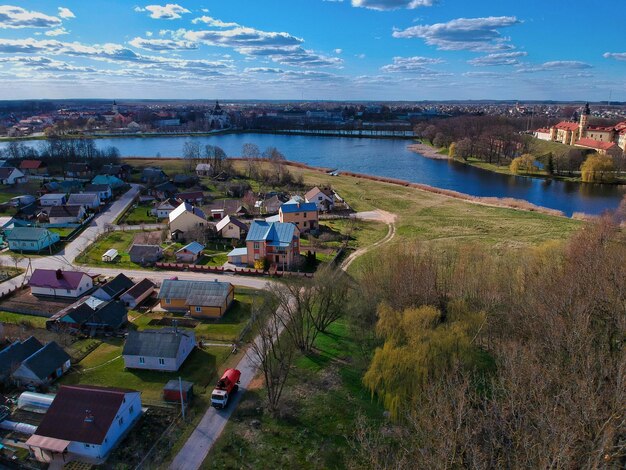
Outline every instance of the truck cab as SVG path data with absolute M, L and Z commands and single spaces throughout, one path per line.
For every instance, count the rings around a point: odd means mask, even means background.
M 229 396 L 227 390 L 214 389 L 211 396 L 211 405 L 216 408 L 225 408 L 228 402 Z

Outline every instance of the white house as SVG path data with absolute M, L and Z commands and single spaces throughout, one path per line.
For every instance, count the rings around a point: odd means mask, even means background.
M 120 300 L 123 301 L 126 306 L 130 308 L 134 308 L 140 304 L 146 299 L 152 295 L 155 290 L 156 286 L 152 281 L 146 278 L 141 281 L 121 295 Z
M 211 165 L 208 163 L 198 163 L 196 167 L 196 174 L 199 176 L 211 176 L 212 172 L 211 171 Z
M 49 193 L 41 196 L 39 200 L 41 206 L 45 207 L 56 206 L 60 206 L 64 205 L 67 201 L 67 197 L 65 193 Z
M 248 226 L 244 223 L 234 217 L 226 216 L 216 224 L 216 228 L 217 232 L 222 238 L 229 239 L 235 239 L 239 240 L 245 237 L 248 230 Z
M 95 210 L 99 209 L 100 205 L 100 196 L 96 193 L 82 193 L 78 194 L 72 194 L 70 195 L 66 205 L 69 206 L 83 206 L 88 209 Z
M 321 188 L 316 186 L 310 190 L 305 194 L 305 201 L 308 203 L 315 203 L 317 207 L 318 211 L 327 211 L 331 210 L 334 206 L 335 202 L 334 192 L 331 188 L 325 187 Z
M 85 216 L 85 207 L 81 205 L 75 205 L 73 206 L 66 205 L 62 206 L 52 206 L 47 211 L 50 224 L 74 224 L 80 222 Z
M 104 184 L 89 184 L 84 187 L 85 192 L 90 193 L 95 193 L 99 195 L 101 202 L 105 202 L 112 198 L 112 189 L 110 185 Z
M 141 401 L 140 392 L 134 390 L 83 385 L 74 385 L 70 386 L 61 386 L 43 419 L 35 432 L 26 442 L 33 456 L 40 462 L 49 463 L 54 460 L 62 465 L 74 460 L 97 465 L 103 463 L 115 447 L 126 435 L 141 415 Z
M 47 344 L 24 360 L 12 374 L 13 380 L 21 386 L 42 386 L 47 385 L 63 375 L 71 367 L 71 357 L 54 341 Z
M 76 298 L 82 296 L 93 287 L 93 279 L 86 273 L 75 271 L 69 271 L 42 269 L 37 268 L 33 273 L 28 283 L 31 289 L 31 293 L 35 295 L 71 298 Z
M 22 183 L 27 181 L 27 178 L 23 172 L 16 168 L 12 167 L 0 167 L 0 183 L 8 185 L 12 185 L 18 183 Z
M 157 218 L 161 219 L 168 218 L 171 212 L 180 205 L 180 202 L 172 198 L 168 198 L 157 205 L 157 206 L 153 211 Z
M 200 209 L 191 205 L 190 203 L 183 202 L 169 214 L 169 225 L 171 234 L 173 239 L 184 239 L 189 238 L 189 234 L 196 234 L 207 226 L 207 221 L 204 212 Z
M 177 329 L 165 329 L 134 331 L 129 331 L 122 354 L 126 368 L 165 371 L 173 372 L 178 370 L 186 359 L 196 346 L 195 332 L 186 330 L 181 330 Z

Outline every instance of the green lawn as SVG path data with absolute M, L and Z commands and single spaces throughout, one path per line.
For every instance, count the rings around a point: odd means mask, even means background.
M 104 235 L 95 242 L 84 252 L 76 259 L 76 263 L 82 264 L 114 268 L 142 269 L 140 265 L 131 262 L 128 251 L 131 246 L 134 236 L 140 231 L 115 231 Z M 117 249 L 119 254 L 114 262 L 108 263 L 102 261 L 102 255 L 111 248 Z
M 75 228 L 49 228 L 50 232 L 58 233 L 61 238 L 69 236 L 73 231 L 74 233 Z
M 76 366 L 77 370 L 60 379 L 60 384 L 84 384 L 128 388 L 142 391 L 142 398 L 149 400 L 160 400 L 163 386 L 170 380 L 180 376 L 185 380 L 194 382 L 198 393 L 202 393 L 203 389 L 215 381 L 219 368 L 231 352 L 229 348 L 221 347 L 209 347 L 202 350 L 196 349 L 188 358 L 178 372 L 167 372 L 132 370 L 125 370 L 122 355 L 123 341 L 119 339 L 107 339 Z
M 153 206 L 147 205 L 135 205 L 128 210 L 118 222 L 118 224 L 137 225 L 144 224 L 152 224 L 162 222 L 154 216 L 149 214 Z
M 251 307 L 256 291 L 252 289 L 248 289 L 237 287 L 236 290 L 235 300 L 223 318 L 216 321 L 200 320 L 199 324 L 190 330 L 195 332 L 197 339 L 203 339 L 211 341 L 232 342 L 236 340 L 250 319 Z M 142 314 L 133 311 L 128 314 L 135 319 L 131 321 L 139 330 L 159 328 L 160 326 L 150 325 L 150 320 L 157 320 L 164 317 L 182 317 L 168 312 L 154 312 Z
M 45 328 L 47 318 L 30 315 L 27 315 L 0 311 L 0 323 L 21 324 L 29 324 L 34 327 L 39 328 Z
M 360 384 L 364 362 L 357 342 L 352 338 L 346 322 L 341 321 L 332 326 L 328 334 L 320 335 L 316 343 L 317 354 L 298 357 L 283 395 L 283 419 L 276 419 L 261 410 L 264 390 L 256 388 L 245 393 L 241 403 L 216 444 L 205 461 L 202 468 L 209 469 L 269 468 L 327 469 L 342 469 L 347 467 L 352 453 L 349 442 L 358 416 L 363 415 L 370 421 L 382 419 L 383 409 L 370 399 L 370 393 Z M 254 420 L 259 420 L 261 424 L 259 430 L 249 424 Z

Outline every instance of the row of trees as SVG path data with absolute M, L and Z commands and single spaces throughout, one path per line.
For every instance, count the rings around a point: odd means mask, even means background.
M 294 360 L 297 354 L 308 354 L 312 352 L 316 337 L 323 332 L 343 315 L 349 302 L 352 286 L 350 280 L 341 269 L 329 266 L 319 270 L 314 279 L 286 279 L 282 282 L 271 284 L 267 292 L 258 298 L 254 306 L 253 320 L 258 336 L 251 348 L 253 356 L 259 365 L 264 378 L 266 394 L 270 412 L 278 413 L 282 392 Z
M 395 419 L 383 428 L 360 423 L 354 441 L 354 468 L 623 468 L 626 463 L 626 346 L 626 249 L 620 227 L 626 211 L 622 210 L 614 217 L 605 217 L 594 225 L 584 227 L 568 244 L 550 243 L 521 253 L 514 251 L 497 252 L 470 245 L 455 250 L 433 251 L 418 243 L 391 248 L 366 263 L 358 294 L 353 297 L 361 303 L 353 320 L 355 331 L 375 352 L 363 382 L 385 405 Z

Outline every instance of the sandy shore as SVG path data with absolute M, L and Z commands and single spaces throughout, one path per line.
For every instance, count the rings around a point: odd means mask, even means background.
M 430 146 L 423 144 L 413 143 L 415 144 L 410 144 L 407 148 L 412 151 L 421 155 L 427 158 L 442 160 L 446 160 L 450 158 L 446 155 L 438 154 L 438 150 Z

